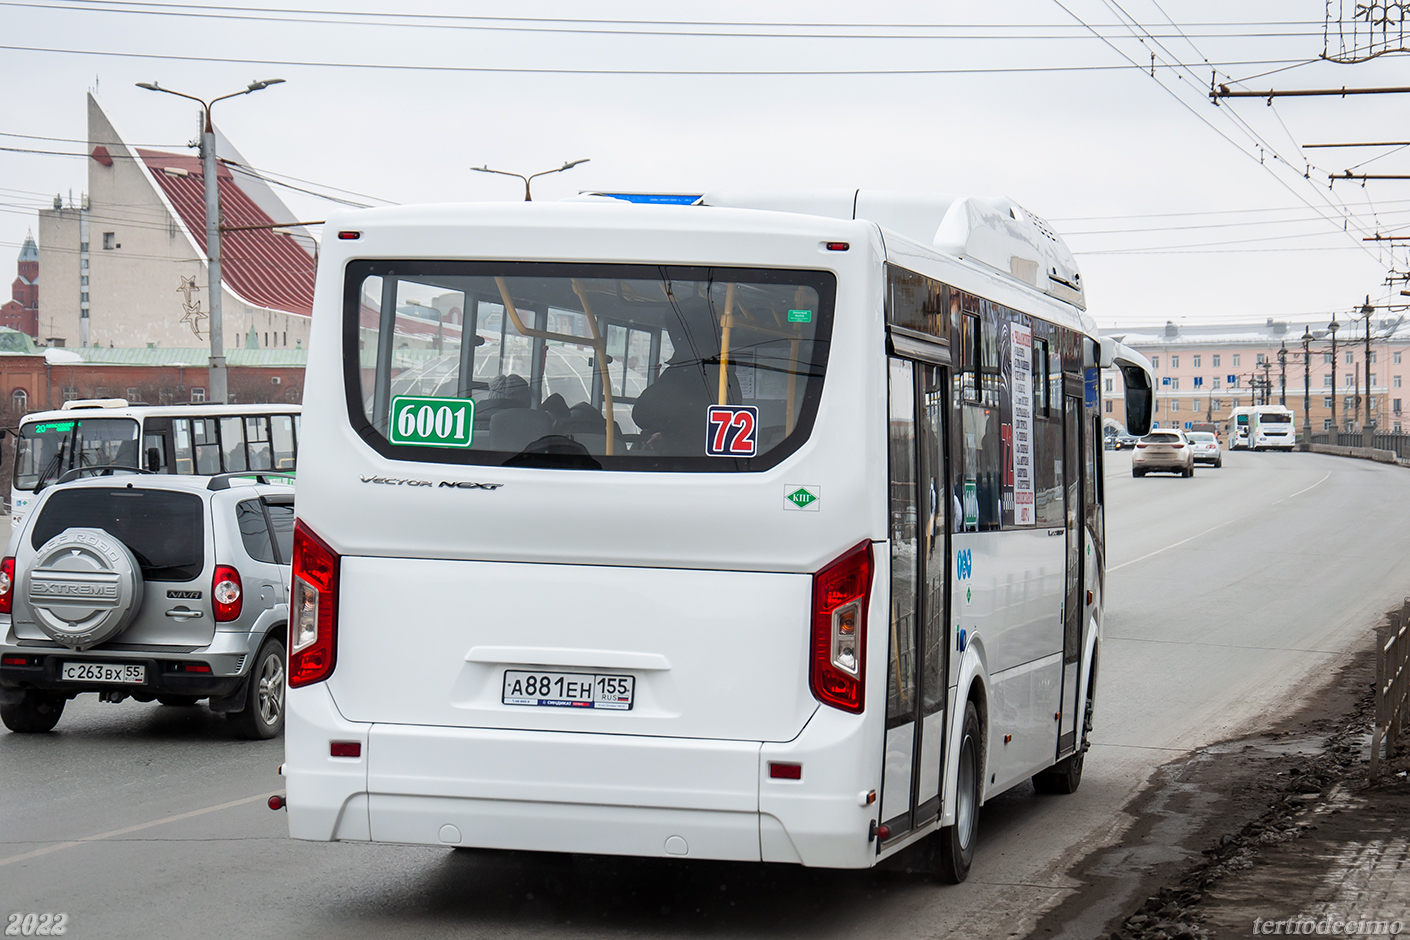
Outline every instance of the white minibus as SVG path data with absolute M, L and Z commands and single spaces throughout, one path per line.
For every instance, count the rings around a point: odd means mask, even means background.
M 296 404 L 218 404 L 202 403 L 162 406 L 130 405 L 125 399 L 82 399 L 65 402 L 61 409 L 26 414 L 15 431 L 16 445 L 11 492 L 12 523 L 17 525 L 24 517 L 37 489 L 54 482 L 68 471 L 78 468 L 124 467 L 157 473 L 206 474 L 247 470 L 294 471 L 297 461 L 300 406 Z
M 1287 407 L 1276 405 L 1261 405 L 1250 409 L 1249 432 L 1248 443 L 1252 450 L 1276 449 L 1293 450 L 1296 444 L 1296 427 L 1294 412 Z
M 1154 393 L 1147 360 L 1097 335 L 1070 252 L 1042 221 L 1006 200 L 848 191 L 844 193 L 707 195 L 693 206 L 632 205 L 610 199 L 376 209 L 330 217 L 320 260 L 308 371 L 293 573 L 284 776 L 293 838 L 866 868 L 917 843 L 941 877 L 962 880 L 971 864 L 982 802 L 1030 778 L 1044 792 L 1071 792 L 1081 780 L 1100 656 L 1105 559 L 1099 369 L 1123 368 L 1130 431 L 1148 432 Z M 430 305 L 462 329 L 419 341 L 403 320 Z
M 1246 449 L 1250 446 L 1250 427 L 1253 420 L 1254 407 L 1237 407 L 1233 409 L 1225 420 L 1225 440 L 1229 450 Z

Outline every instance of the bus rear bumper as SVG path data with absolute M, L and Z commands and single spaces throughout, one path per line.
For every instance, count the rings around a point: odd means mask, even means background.
M 871 811 L 858 800 L 855 721 L 824 708 L 799 738 L 786 744 L 619 735 L 353 723 L 342 719 L 325 687 L 290 690 L 285 765 L 291 837 L 321 841 L 361 841 L 628 856 L 776 862 L 859 869 L 876 863 L 876 845 L 867 838 Z M 768 764 L 782 760 L 803 763 L 803 780 L 772 780 Z M 328 757 L 332 741 L 362 743 L 360 758 Z

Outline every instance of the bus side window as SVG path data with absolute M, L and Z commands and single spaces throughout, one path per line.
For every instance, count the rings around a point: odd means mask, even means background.
M 221 448 L 224 459 L 224 470 L 229 471 L 242 471 L 247 469 L 246 452 L 243 431 L 244 420 L 238 417 L 228 417 L 220 419 L 220 432 Z
M 271 418 L 272 431 L 271 437 L 273 448 L 273 469 L 282 470 L 290 470 L 294 468 L 296 455 L 293 429 L 295 420 L 289 415 L 276 415 Z
M 982 399 L 982 384 L 981 369 L 982 357 L 980 319 L 978 315 L 964 314 L 961 319 L 961 342 L 963 401 L 976 402 Z
M 195 473 L 201 475 L 209 475 L 221 472 L 221 465 L 219 441 L 216 428 L 217 422 L 212 418 L 199 418 L 193 420 L 193 436 L 195 455 Z
M 273 469 L 273 465 L 270 439 L 269 418 L 262 416 L 244 418 L 246 440 L 249 454 L 249 470 L 266 470 Z
M 190 424 L 189 420 L 179 418 L 173 420 L 174 462 L 175 472 L 179 474 L 194 474 L 195 470 Z
M 1049 344 L 1047 340 L 1034 339 L 1032 362 L 1033 374 L 1031 387 L 1034 395 L 1034 416 L 1045 417 L 1051 415 L 1049 410 L 1051 398 L 1049 381 L 1050 377 Z

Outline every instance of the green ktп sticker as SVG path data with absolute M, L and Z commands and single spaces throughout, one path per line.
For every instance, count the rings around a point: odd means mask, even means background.
M 788 311 L 787 318 L 789 323 L 810 323 L 812 320 L 812 310 L 793 309 Z
M 456 399 L 410 396 L 397 396 L 392 399 L 388 440 L 394 444 L 435 447 L 468 448 L 472 442 L 475 402 L 471 399 Z
M 787 495 L 787 499 L 799 507 L 806 507 L 818 498 L 812 493 L 803 487 L 799 489 Z

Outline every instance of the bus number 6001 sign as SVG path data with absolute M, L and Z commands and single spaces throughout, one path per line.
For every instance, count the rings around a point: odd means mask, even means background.
M 421 446 L 466 448 L 472 444 L 475 401 L 468 399 L 448 399 L 413 396 L 397 396 L 392 399 L 388 440 L 394 444 Z
M 756 406 L 710 406 L 708 410 L 708 422 L 706 452 L 708 456 L 737 457 L 754 457 L 757 451 L 757 436 L 758 410 Z

